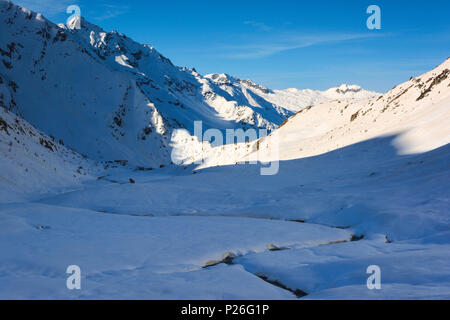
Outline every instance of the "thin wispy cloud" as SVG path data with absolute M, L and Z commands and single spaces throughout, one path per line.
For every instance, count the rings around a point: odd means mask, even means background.
M 93 15 L 93 19 L 100 21 L 111 19 L 126 13 L 129 9 L 129 7 L 125 5 L 121 5 L 103 4 L 100 12 L 98 12 L 98 15 Z
M 360 34 L 340 33 L 335 33 L 331 34 L 303 35 L 274 36 L 269 39 L 268 38 L 263 42 L 258 42 L 242 45 L 228 46 L 224 47 L 224 51 L 230 51 L 222 55 L 225 57 L 235 59 L 241 59 L 262 58 L 277 54 L 282 52 L 325 44 L 332 44 L 341 43 L 349 41 L 366 39 L 378 36 L 373 34 L 364 33 Z
M 251 26 L 259 30 L 265 31 L 267 32 L 272 30 L 272 28 L 264 23 L 260 22 L 252 21 L 245 21 L 244 24 Z

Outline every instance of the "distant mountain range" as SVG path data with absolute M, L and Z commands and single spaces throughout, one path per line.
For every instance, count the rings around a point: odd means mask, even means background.
M 219 147 L 207 149 L 195 142 L 177 144 L 179 155 L 183 155 L 186 163 L 195 162 L 200 160 L 194 156 L 199 148 L 203 149 L 204 167 L 219 165 L 228 165 L 246 161 L 257 152 L 276 148 L 279 152 L 271 154 L 262 151 L 262 160 L 289 160 L 315 156 L 378 137 L 393 135 L 398 135 L 395 141 L 402 153 L 409 154 L 426 152 L 446 145 L 450 138 L 449 119 L 450 93 L 450 58 L 432 70 L 397 86 L 387 93 L 378 95 L 366 92 L 355 86 L 342 86 L 322 92 L 292 89 L 277 92 L 274 96 L 280 97 L 282 92 L 290 97 L 299 96 L 304 92 L 309 92 L 310 99 L 317 99 L 317 104 L 301 109 L 268 137 L 234 146 Z M 356 96 L 359 98 L 332 98 L 342 94 L 347 97 Z M 362 99 L 366 95 L 375 97 Z M 293 103 L 299 100 L 292 98 Z
M 365 98 L 379 95 L 354 86 L 344 85 L 324 92 L 309 90 L 271 90 L 250 81 L 217 74 L 202 76 L 193 69 L 177 67 L 151 46 L 137 43 L 126 36 L 115 31 L 107 32 L 81 18 L 74 18 L 67 26 L 54 24 L 39 14 L 20 7 L 9 1 L 0 1 L 0 47 L 1 59 L 0 68 L 1 86 L 0 105 L 23 118 L 38 129 L 81 154 L 92 159 L 105 161 L 122 160 L 141 166 L 157 166 L 170 163 L 171 136 L 175 129 L 185 129 L 193 135 L 194 121 L 203 121 L 203 129 L 214 128 L 221 130 L 229 128 L 265 128 L 271 131 L 275 129 L 296 112 L 312 104 L 342 98 Z M 82 29 L 74 28 L 79 23 Z

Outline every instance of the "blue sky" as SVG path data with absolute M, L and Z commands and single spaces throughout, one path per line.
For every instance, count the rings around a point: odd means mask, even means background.
M 68 16 L 64 9 L 71 4 L 79 4 L 83 17 L 107 30 L 117 30 L 140 42 L 151 44 L 164 55 L 171 59 L 176 65 L 194 67 L 201 73 L 227 73 L 240 78 L 251 79 L 270 88 L 281 89 L 292 87 L 303 88 L 324 89 L 344 83 L 358 84 L 368 89 L 385 92 L 397 84 L 431 69 L 450 56 L 450 0 L 373 0 L 317 1 L 287 0 L 270 1 L 262 0 L 229 0 L 225 1 L 183 0 L 159 1 L 149 0 L 112 1 L 95 0 L 15 0 L 17 4 L 39 11 L 54 22 L 64 22 Z M 382 30 L 369 30 L 366 26 L 366 8 L 374 3 L 381 8 Z

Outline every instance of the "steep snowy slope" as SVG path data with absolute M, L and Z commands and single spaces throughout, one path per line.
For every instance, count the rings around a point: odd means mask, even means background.
M 129 77 L 100 62 L 73 34 L 50 23 L 40 15 L 20 8 L 9 2 L 0 1 L 1 55 L 0 73 L 7 83 L 13 84 L 13 98 L 15 103 L 10 110 L 20 115 L 43 132 L 63 141 L 69 146 L 91 158 L 111 160 L 127 160 L 145 163 L 161 163 L 165 160 L 164 147 L 168 139 L 162 117 L 147 97 L 139 90 L 138 83 Z
M 277 107 L 259 97 L 256 97 L 257 102 L 246 96 L 245 89 L 241 89 L 235 94 L 230 94 L 223 90 L 207 77 L 203 77 L 193 69 L 176 67 L 167 59 L 150 46 L 137 43 L 124 35 L 113 31 L 109 33 L 81 18 L 75 18 L 69 24 L 68 28 L 75 31 L 84 43 L 88 43 L 93 47 L 96 54 L 109 65 L 116 70 L 130 73 L 139 79 L 139 84 L 147 96 L 156 97 L 158 107 L 162 110 L 163 114 L 173 117 L 175 127 L 186 127 L 190 129 L 194 120 L 201 120 L 206 121 L 206 127 L 223 128 L 223 127 L 235 127 L 237 122 L 241 127 L 260 127 L 272 130 L 292 113 L 282 108 Z M 205 119 L 205 112 L 207 116 L 218 117 L 232 123 L 227 125 L 217 121 L 218 123 L 208 124 L 211 120 Z M 189 111 L 181 112 L 174 105 Z M 82 29 L 74 30 L 76 25 L 80 25 Z M 165 99 L 169 102 L 169 106 L 164 104 Z M 154 93 L 155 85 L 158 90 Z
M 200 75 L 194 70 L 176 67 L 151 46 L 138 44 L 125 36 L 114 31 L 108 33 L 82 19 L 80 30 L 72 28 L 78 18 L 74 19 L 69 27 L 54 25 L 39 14 L 21 8 L 8 1 L 0 0 L 0 44 L 1 54 L 0 73 L 13 89 L 12 93 L 15 104 L 7 107 L 12 111 L 22 116 L 39 129 L 64 141 L 79 152 L 91 158 L 103 160 L 128 160 L 132 163 L 149 166 L 157 166 L 170 162 L 170 139 L 173 128 L 184 128 L 193 133 L 194 120 L 203 121 L 204 128 L 236 128 L 260 127 L 272 130 L 283 122 L 290 112 L 275 106 L 261 98 L 253 99 L 236 99 L 223 90 L 211 80 Z
M 72 188 L 84 180 L 93 179 L 90 175 L 96 165 L 64 146 L 62 141 L 58 142 L 35 129 L 24 120 L 0 106 L 0 203 L 23 201 L 30 195 L 61 191 L 68 187 Z

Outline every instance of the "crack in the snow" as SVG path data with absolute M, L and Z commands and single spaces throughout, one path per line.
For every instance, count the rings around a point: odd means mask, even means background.
M 292 289 L 277 280 L 273 280 L 268 276 L 264 274 L 260 273 L 253 273 L 246 269 L 244 265 L 239 264 L 249 273 L 270 284 L 293 293 L 297 298 L 301 298 L 308 295 L 305 291 L 298 289 Z M 234 260 L 243 256 L 244 255 L 236 255 L 232 252 L 228 252 L 223 255 L 221 260 L 211 260 L 207 262 L 202 268 L 204 269 L 216 266 L 220 264 L 235 265 L 239 265 Z M 286 248 L 289 249 L 291 248 Z
M 209 268 L 216 266 L 220 264 L 235 265 L 240 265 L 249 273 L 254 275 L 264 281 L 270 284 L 293 293 L 297 298 L 307 297 L 308 293 L 302 290 L 297 288 L 293 289 L 282 283 L 278 280 L 272 278 L 265 273 L 259 272 L 252 272 L 247 269 L 244 264 L 238 263 L 235 260 L 238 258 L 244 257 L 251 254 L 259 254 L 254 252 L 250 252 L 244 255 L 237 255 L 232 252 L 227 252 L 222 255 L 222 260 L 208 260 L 202 268 L 204 269 Z M 302 247 L 301 249 L 305 249 L 322 246 L 333 245 L 354 241 L 358 241 L 364 239 L 364 235 L 360 236 L 352 235 L 351 240 L 338 240 L 306 247 Z M 292 250 L 292 248 L 286 247 L 278 247 L 272 244 L 266 246 L 268 251 Z
M 256 273 L 254 275 L 266 282 L 280 288 L 288 291 L 296 295 L 297 298 L 302 298 L 308 295 L 309 294 L 304 291 L 299 289 L 292 289 L 288 287 L 282 283 L 277 280 L 273 280 L 269 278 L 269 277 L 261 273 Z

